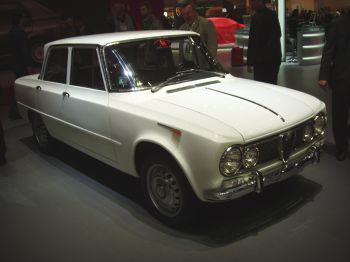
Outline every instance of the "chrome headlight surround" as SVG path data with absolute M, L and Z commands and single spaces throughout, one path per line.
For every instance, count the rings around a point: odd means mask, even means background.
M 250 168 L 254 167 L 258 163 L 259 157 L 259 150 L 257 146 L 253 145 L 251 146 L 246 147 L 243 149 L 242 162 L 245 168 Z
M 324 135 L 326 129 L 327 123 L 327 119 L 326 115 L 322 112 L 323 113 L 319 113 L 314 119 L 313 127 L 315 136 L 320 136 Z
M 311 142 L 314 138 L 314 126 L 311 124 L 307 124 L 303 129 L 302 138 L 303 142 L 307 143 Z
M 227 148 L 223 154 L 222 155 L 220 160 L 219 167 L 221 174 L 224 176 L 230 177 L 236 174 L 242 166 L 242 153 L 240 147 L 236 146 L 232 146 L 228 148 Z

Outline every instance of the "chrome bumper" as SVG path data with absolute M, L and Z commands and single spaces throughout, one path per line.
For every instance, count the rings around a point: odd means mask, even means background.
M 322 144 L 314 145 L 307 149 L 306 153 L 302 156 L 288 163 L 281 162 L 278 167 L 271 170 L 263 168 L 259 170 L 253 169 L 229 180 L 224 181 L 222 187 L 218 189 L 205 191 L 204 194 L 204 198 L 209 201 L 224 201 L 236 199 L 252 192 L 261 193 L 266 186 L 282 181 L 302 171 L 306 165 L 311 164 L 319 163 L 321 153 L 327 148 Z

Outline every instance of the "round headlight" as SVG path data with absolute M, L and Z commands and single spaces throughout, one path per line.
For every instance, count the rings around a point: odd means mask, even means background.
M 227 176 L 231 176 L 235 174 L 240 168 L 242 163 L 242 157 L 240 149 L 237 147 L 229 147 L 223 154 L 220 161 L 220 171 L 222 175 Z
M 259 156 L 259 151 L 257 147 L 255 146 L 251 146 L 249 147 L 248 147 L 243 150 L 243 154 L 242 161 L 245 168 L 251 168 L 255 166 L 257 164 Z
M 303 130 L 302 138 L 303 142 L 306 142 L 307 143 L 312 141 L 313 139 L 314 132 L 314 128 L 310 125 L 306 125 Z
M 323 135 L 325 131 L 327 123 L 327 119 L 325 115 L 322 113 L 318 115 L 317 115 L 314 120 L 314 124 L 313 126 L 315 135 Z

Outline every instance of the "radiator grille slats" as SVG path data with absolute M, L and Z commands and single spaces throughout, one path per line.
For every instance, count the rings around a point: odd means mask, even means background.
M 283 134 L 290 133 L 293 138 L 293 142 L 289 141 L 282 147 L 282 141 L 281 137 L 282 133 L 256 143 L 255 144 L 259 150 L 259 159 L 258 164 L 263 164 L 270 161 L 275 160 L 281 159 L 281 147 L 288 151 L 292 154 L 300 148 L 306 145 L 307 143 L 303 141 L 303 130 L 306 125 L 311 123 L 307 122 L 297 127 L 283 133 Z

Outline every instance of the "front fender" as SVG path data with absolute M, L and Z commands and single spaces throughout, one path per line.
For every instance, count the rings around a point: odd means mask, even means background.
M 150 131 L 138 136 L 133 145 L 134 160 L 136 154 L 137 146 L 145 142 L 154 144 L 169 153 L 178 164 L 198 198 L 204 201 L 205 199 L 203 195 L 204 191 L 209 188 L 216 188 L 221 185 L 223 178 L 219 171 L 219 163 L 221 155 L 229 144 L 221 144 L 207 138 L 194 135 L 190 133 L 181 132 L 181 135 L 176 134 L 170 129 L 160 126 L 158 132 Z M 135 173 L 137 173 L 137 168 L 134 164 Z

